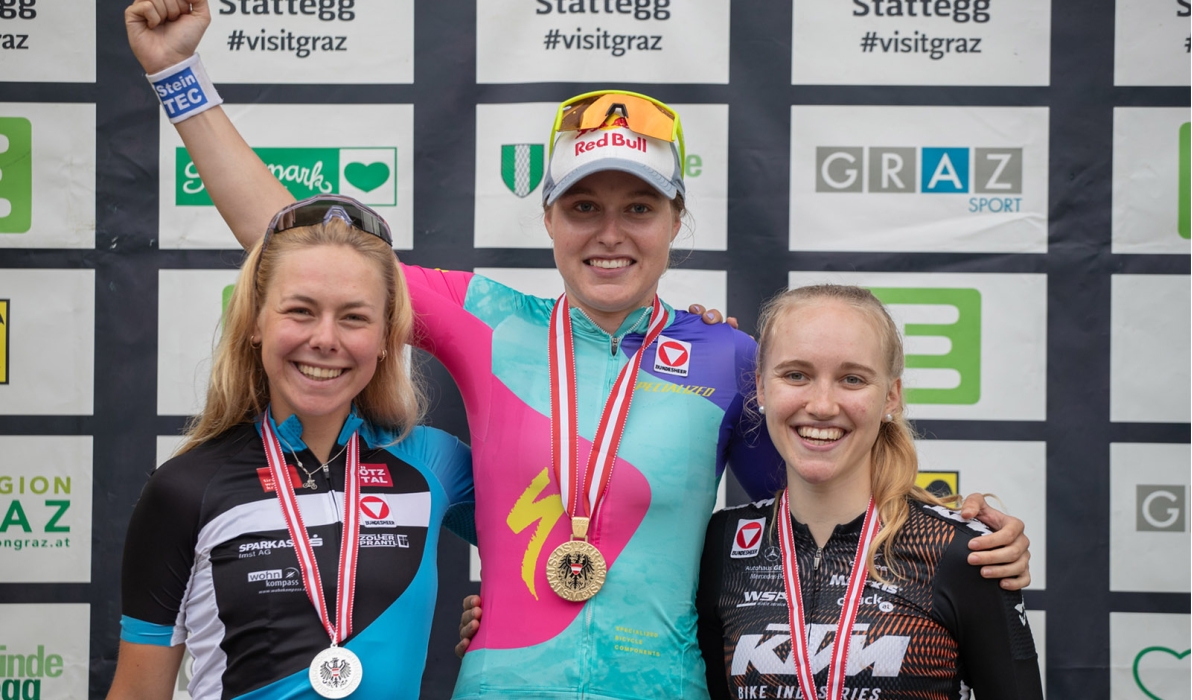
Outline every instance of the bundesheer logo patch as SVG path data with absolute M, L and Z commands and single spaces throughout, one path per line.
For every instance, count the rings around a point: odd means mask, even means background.
M 520 198 L 525 198 L 539 186 L 544 174 L 544 146 L 540 144 L 523 144 L 501 145 L 501 177 L 508 189 Z
M 687 378 L 692 354 L 692 344 L 660 335 L 658 339 L 654 367 L 654 371 Z
M 757 519 L 739 519 L 734 537 L 730 554 L 730 558 L 745 558 L 754 557 L 758 555 L 763 538 L 763 533 L 765 525 L 765 518 Z

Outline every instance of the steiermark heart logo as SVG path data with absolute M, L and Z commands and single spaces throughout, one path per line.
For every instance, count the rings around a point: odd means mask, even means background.
M 1169 655 L 1180 661 L 1187 657 L 1192 653 L 1192 649 L 1179 652 L 1169 648 L 1160 646 L 1153 646 L 1142 649 L 1137 655 L 1133 663 L 1133 677 L 1140 690 L 1149 698 L 1153 700 L 1175 700 L 1171 698 L 1164 698 L 1152 692 L 1143 681 L 1139 673 L 1139 667 L 1143 657 L 1150 653 L 1160 653 Z
M 370 192 L 385 183 L 390 178 L 390 168 L 385 162 L 375 162 L 367 165 L 359 162 L 354 162 L 346 165 L 344 169 L 344 176 L 351 185 L 364 192 Z

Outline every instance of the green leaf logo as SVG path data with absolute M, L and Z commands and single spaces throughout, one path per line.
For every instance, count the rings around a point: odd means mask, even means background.
M 1142 649 L 1137 655 L 1133 663 L 1133 677 L 1140 690 L 1149 698 L 1153 700 L 1176 700 L 1173 698 L 1164 698 L 1154 693 L 1143 681 L 1139 672 L 1139 667 L 1143 657 L 1150 653 L 1160 653 L 1169 655 L 1180 661 L 1187 657 L 1192 653 L 1192 649 L 1179 652 L 1169 648 L 1160 646 L 1153 646 Z
M 351 185 L 362 191 L 369 192 L 377 188 L 390 179 L 390 167 L 383 162 L 376 162 L 368 164 L 353 162 L 346 165 L 344 171 L 344 176 Z

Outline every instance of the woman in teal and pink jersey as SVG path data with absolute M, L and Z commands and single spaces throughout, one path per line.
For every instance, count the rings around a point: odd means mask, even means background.
M 561 104 L 544 189 L 544 218 L 567 295 L 559 300 L 533 298 L 473 273 L 404 268 L 422 331 L 421 345 L 447 366 L 465 399 L 473 450 L 477 529 L 483 572 L 484 622 L 467 648 L 455 697 L 705 698 L 703 663 L 696 642 L 694 596 L 703 536 L 723 468 L 729 464 L 752 497 L 771 493 L 783 484 L 777 456 L 763 430 L 751 430 L 744 418 L 744 398 L 752 392 L 754 342 L 725 324 L 707 325 L 697 316 L 674 311 L 655 294 L 683 213 L 682 132 L 674 111 L 645 96 L 606 91 Z M 176 124 L 213 200 L 243 246 L 253 244 L 274 211 L 293 200 L 239 136 L 221 108 L 214 107 Z M 130 42 L 147 73 L 164 72 L 191 56 L 209 20 L 206 2 L 193 2 L 186 14 L 171 0 L 144 0 L 128 10 Z M 991 516 L 1004 529 L 984 542 L 978 558 L 991 574 L 1017 576 L 1009 585 L 1025 585 L 1027 578 L 1021 522 Z

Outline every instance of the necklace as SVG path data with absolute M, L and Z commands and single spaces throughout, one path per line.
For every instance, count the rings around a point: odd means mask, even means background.
M 322 469 L 325 476 L 329 476 L 329 464 L 337 459 L 342 455 L 347 448 L 346 443 L 340 451 L 330 458 L 324 463 L 312 470 L 307 470 L 303 465 L 295 450 L 289 443 L 279 436 L 280 441 L 284 444 L 294 458 L 297 467 L 303 471 L 307 477 L 306 481 L 302 485 L 304 489 L 317 490 L 317 484 L 312 475 Z

